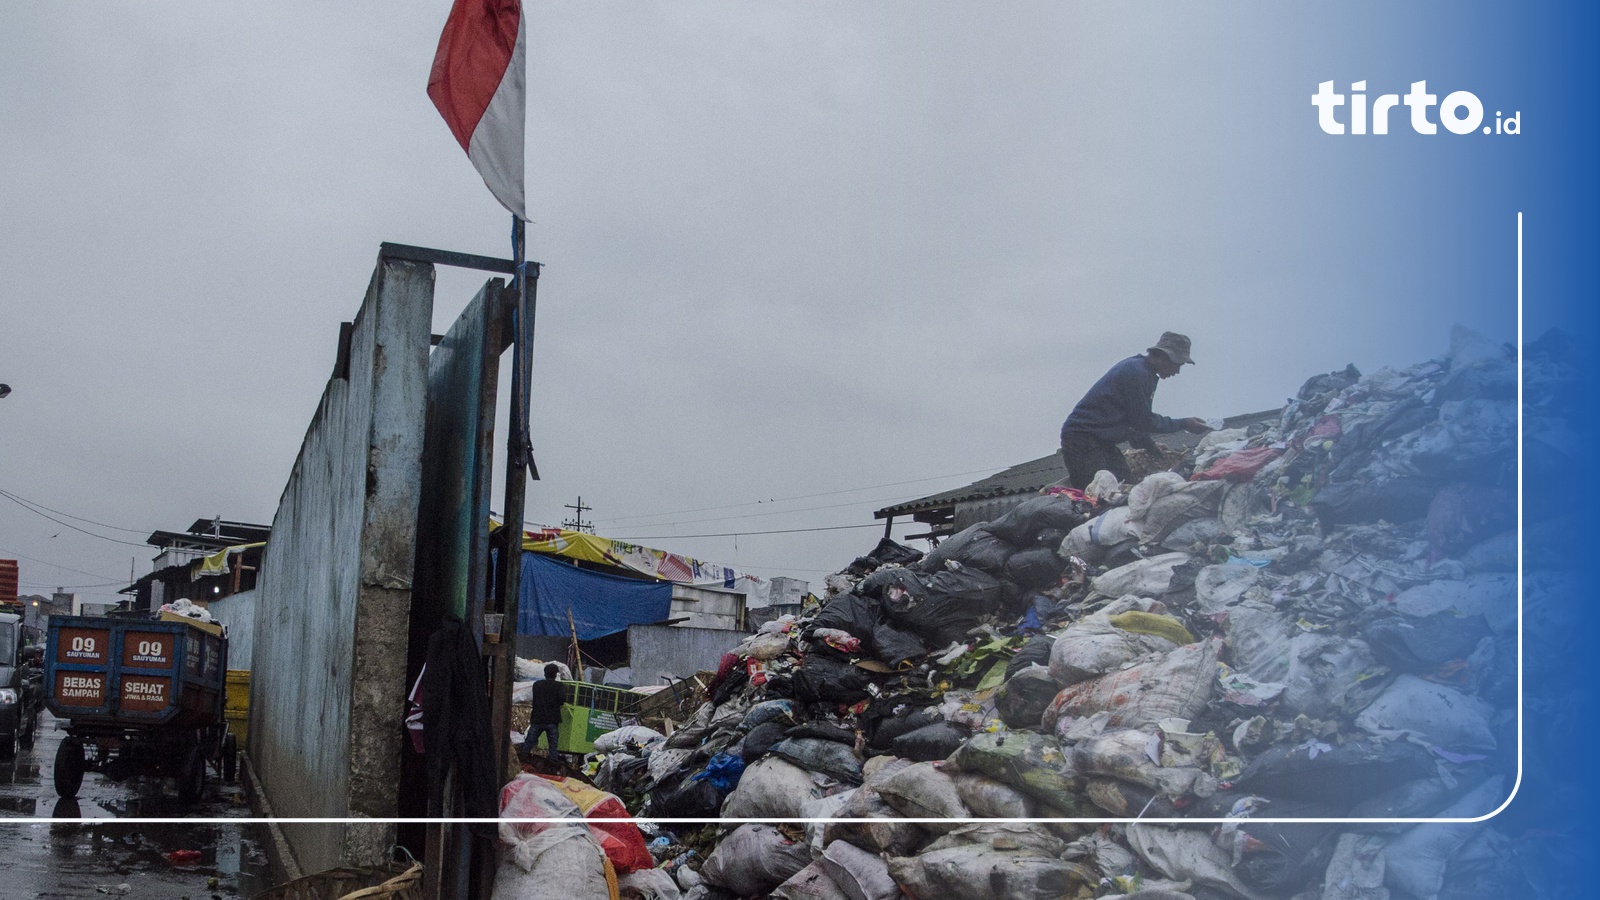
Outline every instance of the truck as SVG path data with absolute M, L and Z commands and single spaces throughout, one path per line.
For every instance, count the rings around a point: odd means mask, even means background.
M 238 745 L 228 727 L 224 712 L 228 641 L 222 626 L 166 612 L 155 618 L 63 616 L 50 617 L 47 634 L 43 680 L 46 707 L 65 724 L 66 733 L 55 758 L 54 786 L 62 798 L 75 797 L 86 772 L 97 772 L 114 781 L 136 776 L 173 777 L 181 803 L 194 803 L 202 793 L 208 768 L 215 768 L 226 782 L 235 780 Z
M 40 669 L 42 650 L 31 639 L 32 630 L 25 626 L 22 616 L 9 612 L 0 612 L 0 759 L 14 758 L 20 748 L 29 748 L 33 746 L 42 704 L 42 675 Z

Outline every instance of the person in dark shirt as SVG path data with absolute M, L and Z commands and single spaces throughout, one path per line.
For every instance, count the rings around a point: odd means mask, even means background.
M 1116 364 L 1092 386 L 1074 408 L 1061 428 L 1061 454 L 1072 486 L 1082 491 L 1100 470 L 1110 471 L 1121 483 L 1130 480 L 1131 472 L 1118 444 L 1125 442 L 1138 449 L 1155 450 L 1155 443 L 1150 435 L 1186 431 L 1199 434 L 1210 430 L 1201 419 L 1193 417 L 1177 420 L 1156 414 L 1152 409 L 1153 397 L 1159 380 L 1175 376 L 1184 364 L 1192 364 L 1190 338 L 1167 331 L 1143 355 L 1131 357 Z
M 539 737 L 542 733 L 547 736 L 547 757 L 554 757 L 557 753 L 562 701 L 561 683 L 559 679 L 559 667 L 553 662 L 544 667 L 544 679 L 533 683 L 530 689 L 531 712 L 530 725 L 522 745 L 523 752 L 530 755 L 537 748 Z

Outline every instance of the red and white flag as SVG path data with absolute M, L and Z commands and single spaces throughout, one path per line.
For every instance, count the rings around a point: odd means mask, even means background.
M 520 0 L 456 0 L 443 29 L 426 91 L 497 200 L 520 219 L 525 219 L 524 177 L 525 69 L 526 44 Z

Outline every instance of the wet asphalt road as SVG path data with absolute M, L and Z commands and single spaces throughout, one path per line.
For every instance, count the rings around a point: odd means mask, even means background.
M 250 811 L 239 785 L 224 785 L 212 768 L 200 802 L 190 807 L 179 803 L 173 783 L 168 779 L 134 778 L 116 784 L 95 773 L 86 774 L 76 802 L 58 799 L 52 782 L 54 757 L 64 733 L 48 713 L 42 714 L 35 747 L 21 750 L 14 760 L 0 760 L 0 900 L 127 897 L 133 900 L 245 900 L 271 886 L 263 847 L 264 829 L 247 821 Z M 132 824 L 115 822 L 118 817 L 179 817 L 238 818 L 238 824 Z M 103 824 L 6 821 L 33 817 L 106 819 Z M 199 851 L 196 861 L 175 863 L 167 857 L 176 851 Z

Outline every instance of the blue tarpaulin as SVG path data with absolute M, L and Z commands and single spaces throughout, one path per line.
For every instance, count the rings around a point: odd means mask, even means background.
M 672 583 L 638 580 L 590 571 L 534 553 L 525 552 L 523 556 L 518 627 L 519 634 L 570 637 L 575 625 L 579 640 L 589 640 L 626 630 L 630 624 L 649 624 L 667 619 L 670 614 Z M 568 619 L 569 608 L 572 616 L 571 626 Z

